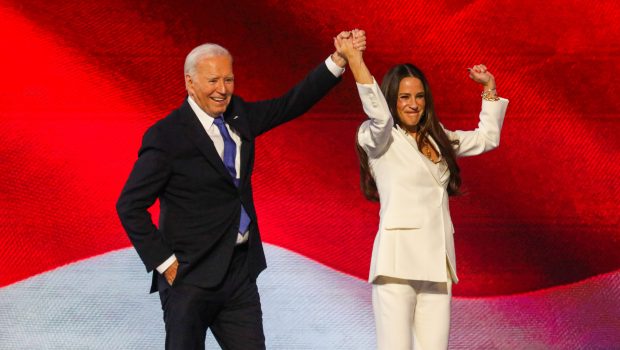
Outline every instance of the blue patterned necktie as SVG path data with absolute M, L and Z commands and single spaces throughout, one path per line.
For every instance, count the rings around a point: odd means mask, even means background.
M 223 117 L 214 118 L 214 124 L 217 126 L 224 141 L 224 152 L 223 161 L 236 186 L 239 187 L 239 180 L 237 176 L 235 164 L 236 154 L 236 145 L 229 133 L 224 122 Z M 245 209 L 242 204 L 241 209 L 241 213 L 239 229 L 240 234 L 246 232 L 251 221 Z

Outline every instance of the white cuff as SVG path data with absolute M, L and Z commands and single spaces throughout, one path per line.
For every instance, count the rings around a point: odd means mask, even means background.
M 345 72 L 345 69 L 339 66 L 332 60 L 331 55 L 325 60 L 325 63 L 328 69 L 334 76 L 338 78 L 339 77 Z
M 160 274 L 162 274 L 177 260 L 175 255 L 173 253 L 173 255 L 169 257 L 166 261 L 159 265 L 156 269 Z

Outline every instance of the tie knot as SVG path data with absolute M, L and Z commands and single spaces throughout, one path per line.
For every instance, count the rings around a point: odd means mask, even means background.
M 218 127 L 220 126 L 224 126 L 224 120 L 222 116 L 218 116 L 217 118 L 214 118 L 214 122 Z

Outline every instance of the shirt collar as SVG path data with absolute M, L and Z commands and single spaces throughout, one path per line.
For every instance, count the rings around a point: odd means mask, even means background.
M 407 133 L 404 128 L 400 127 L 400 125 L 395 123 L 395 125 L 396 129 L 400 131 L 403 135 L 407 135 Z
M 199 105 L 195 102 L 191 96 L 188 96 L 188 102 L 191 108 L 194 112 L 203 126 L 208 130 L 213 124 L 215 118 L 211 116 L 202 110 Z

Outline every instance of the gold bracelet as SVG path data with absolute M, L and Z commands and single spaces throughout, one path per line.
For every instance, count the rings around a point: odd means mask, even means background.
M 494 88 L 490 90 L 486 90 L 482 92 L 481 96 L 483 100 L 492 101 L 499 101 L 500 99 L 497 95 L 496 89 Z M 494 92 L 495 92 L 495 96 L 490 95 Z

